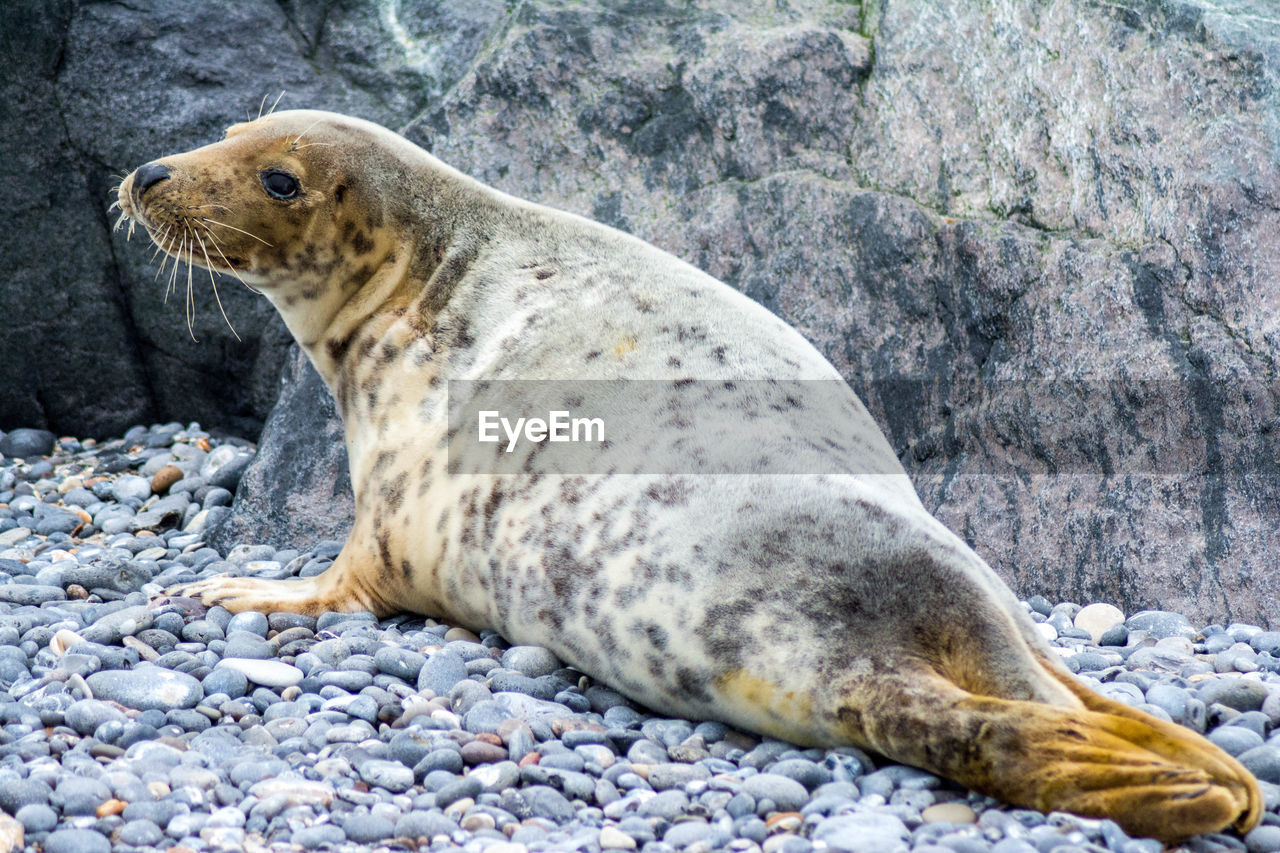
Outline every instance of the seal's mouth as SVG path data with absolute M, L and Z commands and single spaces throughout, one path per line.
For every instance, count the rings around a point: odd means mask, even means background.
M 223 222 L 217 209 L 230 213 L 224 205 L 211 204 L 185 205 L 176 202 L 154 186 L 169 177 L 169 169 L 161 167 L 164 173 L 157 179 L 156 164 L 151 162 L 123 179 L 116 189 L 116 199 L 110 208 L 121 211 L 112 229 L 118 231 L 127 224 L 126 240 L 132 237 L 137 225 L 141 225 L 163 256 L 156 277 L 160 278 L 171 260 L 164 297 L 166 302 L 169 296 L 179 285 L 179 265 L 186 264 L 186 316 L 189 333 L 195 341 L 193 324 L 195 307 L 193 271 L 197 266 L 207 271 L 220 312 L 235 336 L 239 339 L 223 308 L 213 272 L 232 274 L 253 292 L 258 293 L 240 274 L 249 267 L 244 259 L 225 249 L 223 240 L 215 230 L 216 225 L 235 232 L 241 230 Z

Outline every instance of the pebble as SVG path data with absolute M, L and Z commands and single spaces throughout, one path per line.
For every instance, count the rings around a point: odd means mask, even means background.
M 232 670 L 244 676 L 247 680 L 265 687 L 276 688 L 286 688 L 300 683 L 304 677 L 303 672 L 295 666 L 274 660 L 224 658 L 217 663 L 218 668 Z
M 1125 617 L 1123 612 L 1113 605 L 1105 603 L 1095 603 L 1083 607 L 1076 615 L 1073 621 L 1074 627 L 1087 632 L 1092 640 L 1096 645 L 1111 629 L 1125 624 Z
M 225 512 L 253 449 L 174 424 L 131 430 L 129 439 L 96 443 L 93 455 L 59 449 L 66 462 L 37 461 L 39 481 L 11 477 L 9 456 L 0 463 L 0 530 L 0 806 L 24 825 L 30 845 L 47 850 L 186 850 L 331 849 L 344 853 L 407 838 L 424 847 L 510 853 L 556 849 L 797 853 L 826 850 L 1028 853 L 1092 849 L 1139 853 L 1160 849 L 1097 821 L 1064 822 L 969 795 L 923 771 L 886 763 L 878 769 L 858 750 L 813 750 L 737 732 L 719 723 L 651 717 L 611 689 L 568 671 L 552 651 L 405 614 L 379 621 L 370 614 L 260 614 L 148 599 L 155 591 L 209 571 L 315 575 L 338 555 L 342 543 L 321 543 L 306 553 L 246 542 L 224 555 L 203 542 L 196 519 L 212 509 Z M 1243 840 L 1252 853 L 1280 846 L 1280 665 L 1280 632 L 1239 624 L 1198 628 L 1180 614 L 1158 610 L 1126 615 L 1107 603 L 1056 604 L 1038 596 L 1026 602 L 1045 637 L 1108 695 L 1202 731 L 1262 778 L 1268 820 Z M 1195 841 L 1196 850 L 1234 841 L 1225 835 Z
M 199 681 L 184 673 L 166 669 L 147 663 L 141 663 L 128 673 L 117 671 L 105 671 L 92 674 L 86 680 L 95 697 L 110 700 L 137 710 L 181 708 L 193 708 L 203 696 L 203 689 Z

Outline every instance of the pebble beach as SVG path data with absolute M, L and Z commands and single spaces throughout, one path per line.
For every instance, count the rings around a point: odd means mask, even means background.
M 58 853 L 335 850 L 642 851 L 1013 853 L 1159 853 L 1160 842 L 1129 837 L 1113 822 L 1012 808 L 925 772 L 850 749 L 806 749 L 709 722 L 658 717 L 539 649 L 409 614 L 378 620 L 371 614 L 239 614 L 162 594 L 173 585 L 223 573 L 281 578 L 322 573 L 342 544 L 321 541 L 305 552 L 246 542 L 221 554 L 202 538 L 227 512 L 255 449 L 251 443 L 174 423 L 134 428 L 121 438 L 83 441 L 24 429 L 0 435 L 0 805 L 24 827 L 25 850 Z M 1123 613 L 1106 602 L 1051 602 L 1035 595 L 1023 605 L 1071 670 L 1103 694 L 1205 734 L 1260 778 L 1267 810 L 1262 824 L 1246 836 L 1216 833 L 1191 840 L 1185 850 L 1280 851 L 1280 631 L 1248 624 L 1200 625 L 1166 610 Z

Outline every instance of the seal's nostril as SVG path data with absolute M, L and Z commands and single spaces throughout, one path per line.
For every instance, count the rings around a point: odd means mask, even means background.
M 135 174 L 135 185 L 139 193 L 143 193 L 152 186 L 170 177 L 170 170 L 165 166 L 157 162 L 151 162 L 139 167 Z

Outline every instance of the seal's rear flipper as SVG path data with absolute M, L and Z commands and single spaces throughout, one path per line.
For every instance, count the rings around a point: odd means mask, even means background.
M 1257 824 L 1263 806 L 1260 791 L 1250 774 L 1232 758 L 1195 733 L 1110 701 L 1067 679 L 1051 668 L 1086 707 L 1069 708 L 1040 702 L 1004 699 L 971 694 L 934 672 L 881 677 L 851 694 L 857 704 L 841 714 L 855 740 L 889 757 L 930 770 L 1007 802 L 1044 811 L 1060 810 L 1114 820 L 1128 832 L 1170 842 L 1232 826 L 1244 833 Z

